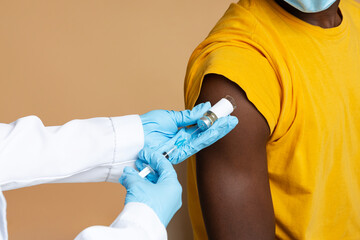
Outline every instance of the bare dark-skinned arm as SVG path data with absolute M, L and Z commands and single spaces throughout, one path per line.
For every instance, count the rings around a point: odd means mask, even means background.
M 201 207 L 209 239 L 219 239 L 223 240 L 244 239 L 248 240 L 275 239 L 275 223 L 267 169 L 266 145 L 270 132 L 266 120 L 249 101 L 243 91 L 239 86 L 222 76 L 210 74 L 205 77 L 198 102 L 211 101 L 213 104 L 226 95 L 231 95 L 238 105 L 233 114 L 238 117 L 239 123 L 233 131 L 215 144 L 197 154 L 197 176 Z

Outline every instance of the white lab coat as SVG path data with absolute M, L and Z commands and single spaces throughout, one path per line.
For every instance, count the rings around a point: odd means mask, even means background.
M 144 137 L 141 121 L 139 115 L 132 115 L 123 117 L 105 118 L 96 118 L 84 120 L 73 120 L 62 126 L 45 127 L 40 119 L 35 116 L 24 117 L 10 124 L 0 124 L 0 240 L 8 240 L 6 218 L 6 201 L 1 191 L 3 191 L 45 183 L 96 182 L 106 181 L 111 182 L 117 182 L 125 166 L 133 166 L 138 154 L 144 144 Z M 114 239 L 147 239 L 152 240 L 167 239 L 166 230 L 153 210 L 143 203 L 130 203 L 125 206 L 123 211 L 110 227 L 100 226 L 94 226 L 86 229 L 77 236 L 76 240 L 86 240 L 99 239 L 103 240 Z

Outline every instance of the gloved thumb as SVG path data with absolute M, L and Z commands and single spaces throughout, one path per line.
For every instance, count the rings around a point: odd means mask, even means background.
M 201 118 L 204 114 L 206 112 L 211 108 L 211 106 L 210 102 L 205 102 L 207 103 L 203 103 L 199 104 L 196 106 L 191 110 L 186 110 L 178 112 L 174 111 L 173 112 L 173 117 L 177 126 L 179 127 L 183 127 L 195 124 L 199 118 Z
M 139 165 L 142 161 L 150 165 L 157 174 L 159 177 L 157 180 L 158 183 L 162 178 L 169 176 L 175 176 L 176 178 L 176 173 L 172 165 L 168 159 L 166 159 L 159 149 L 155 150 L 155 149 L 148 148 L 144 148 L 139 154 L 138 156 L 139 160 L 138 159 Z
M 172 151 L 173 149 L 183 145 L 183 143 L 185 143 L 191 138 L 191 134 L 188 133 L 186 129 L 187 128 L 181 128 L 173 138 L 163 144 L 162 146 L 157 149 L 156 148 L 156 152 L 161 153 Z M 146 150 L 144 150 L 144 152 L 140 152 L 139 156 L 143 156 L 144 154 L 145 153 L 149 154 L 150 151 Z M 172 158 L 173 154 L 170 154 L 169 159 L 170 161 Z M 155 149 L 151 150 L 154 151 Z
M 138 173 L 134 168 L 130 167 L 125 167 L 123 171 L 123 173 L 121 177 L 119 178 L 119 182 L 127 189 L 131 188 L 131 187 L 139 182 L 143 181 L 144 179 L 141 178 Z
M 165 180 L 174 179 L 178 180 L 177 179 L 177 175 L 175 170 L 171 162 L 166 159 L 162 154 L 154 153 L 154 158 L 150 160 L 152 161 L 150 163 L 154 170 L 158 172 L 159 175 L 158 182 L 159 183 Z
M 176 157 L 169 160 L 174 164 L 180 163 L 192 155 L 209 146 L 229 133 L 238 123 L 238 119 L 233 116 L 227 116 L 219 119 L 208 129 L 206 131 L 202 132 L 195 136 L 195 135 L 192 136 L 189 142 L 179 149 L 179 151 Z

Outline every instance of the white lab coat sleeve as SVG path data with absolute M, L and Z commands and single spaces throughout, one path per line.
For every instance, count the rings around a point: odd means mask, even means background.
M 6 202 L 3 194 L 0 187 L 0 240 L 7 240 L 8 238 L 7 226 L 6 213 L 6 207 L 7 203 Z
M 94 226 L 87 228 L 80 233 L 75 239 L 76 240 L 147 240 L 167 240 L 167 233 L 165 228 L 156 214 L 152 209 L 145 204 L 141 203 L 134 203 L 136 202 L 126 204 L 122 212 L 113 223 L 110 227 L 104 226 Z
M 9 124 L 0 124 L 0 186 L 3 191 L 45 183 L 82 182 L 97 182 L 106 181 L 117 182 L 125 166 L 133 166 L 139 152 L 144 146 L 144 135 L 141 120 L 138 115 L 129 115 L 129 116 L 109 118 L 95 118 L 83 120 L 74 120 L 60 126 L 45 127 L 40 119 L 35 116 L 28 116 Z

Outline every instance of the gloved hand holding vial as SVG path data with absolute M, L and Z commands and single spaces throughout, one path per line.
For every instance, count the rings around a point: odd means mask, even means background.
M 238 124 L 238 119 L 233 116 L 229 116 L 234 110 L 237 107 L 234 100 L 230 95 L 223 98 L 207 111 L 197 122 L 196 126 L 182 128 L 172 139 L 158 149 L 154 149 L 154 151 L 161 152 L 172 164 L 177 164 L 183 161 L 192 155 L 216 142 L 232 130 Z M 139 175 L 142 177 L 146 177 L 150 173 L 154 174 L 155 173 L 151 167 L 145 162 L 137 161 L 137 168 L 140 170 Z M 142 155 L 152 151 L 142 151 L 138 154 L 140 159 L 147 159 L 150 158 Z

